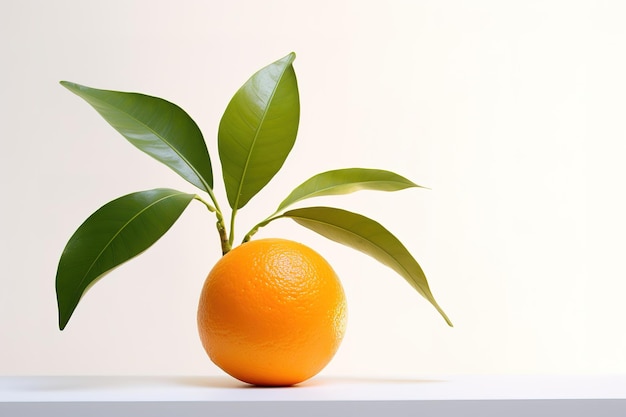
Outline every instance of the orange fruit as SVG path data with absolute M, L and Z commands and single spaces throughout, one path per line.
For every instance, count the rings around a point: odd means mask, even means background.
M 203 286 L 198 307 L 198 329 L 203 346 L 212 361 L 224 371 L 237 379 L 254 385 L 283 386 L 297 384 L 315 375 L 325 367 L 335 354 L 344 335 L 346 320 L 346 300 L 342 286 L 335 272 L 325 259 L 309 247 L 293 241 L 281 239 L 261 239 L 249 241 L 235 248 L 222 257 L 210 272 Z

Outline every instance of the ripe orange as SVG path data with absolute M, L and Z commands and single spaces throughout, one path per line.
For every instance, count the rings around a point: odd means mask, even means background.
M 198 311 L 198 325 L 200 337 L 204 348 L 213 362 L 233 377 L 250 384 L 272 386 L 284 386 L 299 383 L 315 375 L 324 368 L 334 355 L 344 335 L 346 320 L 346 300 L 342 286 L 334 270 L 322 256 L 305 245 L 285 239 L 261 239 L 249 241 L 235 248 L 222 257 L 208 275 L 201 293 Z

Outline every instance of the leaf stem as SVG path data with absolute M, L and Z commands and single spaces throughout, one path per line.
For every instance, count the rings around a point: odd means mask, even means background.
M 235 218 L 237 213 L 237 209 L 235 205 L 232 211 L 230 225 L 230 233 L 228 241 L 229 247 L 230 245 L 231 249 L 234 242 L 235 226 Z
M 279 212 L 277 211 L 268 217 L 264 220 L 255 225 L 245 236 L 242 242 L 243 243 L 250 241 L 253 235 L 257 233 L 260 228 L 265 226 L 271 222 L 272 221 L 280 217 Z
M 212 212 L 216 212 L 217 210 L 216 208 L 207 202 L 198 195 L 196 194 L 194 197 L 195 200 L 199 201 L 206 206 L 209 211 Z
M 204 204 L 210 212 L 214 212 L 217 218 L 216 227 L 218 231 L 220 237 L 220 241 L 222 249 L 222 256 L 229 252 L 232 247 L 232 243 L 230 243 L 228 238 L 223 216 L 218 204 L 217 200 L 211 189 L 209 187 L 209 195 L 215 206 L 213 206 L 209 203 L 197 195 L 194 198 Z

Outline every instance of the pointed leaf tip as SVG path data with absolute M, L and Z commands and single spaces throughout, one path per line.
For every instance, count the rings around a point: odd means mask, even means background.
M 397 191 L 412 187 L 422 187 L 404 177 L 389 171 L 377 169 L 359 168 L 346 168 L 328 171 L 318 174 L 310 178 L 300 185 L 290 193 L 288 197 L 281 202 L 276 212 L 278 213 L 287 207 L 296 203 L 302 200 L 314 197 L 347 194 L 363 190 L 388 191 Z
M 290 218 L 299 224 L 329 239 L 357 250 L 370 256 L 393 270 L 401 276 L 437 310 L 449 326 L 453 326 L 451 321 L 437 303 L 430 289 L 425 275 L 420 265 L 402 243 L 390 232 L 379 223 L 362 215 L 341 209 L 329 207 L 308 207 L 288 211 L 278 217 Z
M 60 84 L 86 101 L 116 130 L 137 148 L 172 169 L 186 180 L 203 191 L 210 192 L 213 186 L 213 178 L 211 161 L 201 131 L 193 119 L 181 108 L 175 104 L 161 98 L 135 93 L 96 89 L 67 81 L 60 81 Z
M 295 72 L 291 64 L 295 58 L 295 54 L 291 53 L 256 72 L 234 95 L 228 105 L 220 121 L 218 132 L 218 147 L 224 182 L 229 203 L 232 209 L 240 209 L 262 189 L 263 189 L 282 167 L 295 142 L 299 124 L 300 110 L 299 94 Z

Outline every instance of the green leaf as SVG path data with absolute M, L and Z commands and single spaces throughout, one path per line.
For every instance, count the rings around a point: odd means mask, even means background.
M 282 201 L 276 212 L 280 212 L 285 208 L 295 203 L 304 199 L 321 196 L 338 195 L 352 193 L 361 190 L 394 191 L 420 186 L 405 178 L 399 175 L 389 171 L 374 169 L 352 168 L 329 171 L 315 175 L 294 189 L 286 199 Z
M 443 317 L 448 325 L 452 326 L 451 322 L 435 300 L 431 292 L 425 275 L 419 264 L 400 241 L 380 224 L 373 220 L 361 215 L 340 209 L 327 207 L 311 207 L 288 211 L 280 216 L 292 219 L 301 225 L 310 229 L 329 239 L 365 253 L 392 269 L 408 281 L 410 285 L 431 303 Z
M 211 161 L 201 132 L 197 125 L 186 112 L 176 105 L 160 98 L 140 94 L 96 89 L 65 81 L 61 81 L 62 85 L 85 100 L 114 128 L 136 147 L 169 167 L 195 186 L 207 192 L 213 187 L 213 179 Z
M 229 205 L 235 210 L 241 208 L 265 186 L 281 168 L 295 142 L 298 128 L 300 111 L 299 96 L 296 77 L 292 64 L 296 55 L 292 53 L 257 72 L 238 90 L 229 103 L 220 122 L 218 133 L 218 148 Z
M 60 258 L 56 279 L 56 287 L 59 316 L 59 328 L 63 330 L 82 296 L 95 281 L 114 268 L 144 251 L 157 241 L 174 223 L 195 196 L 170 189 L 155 189 L 130 194 L 111 201 L 96 211 L 80 226 L 69 240 Z

